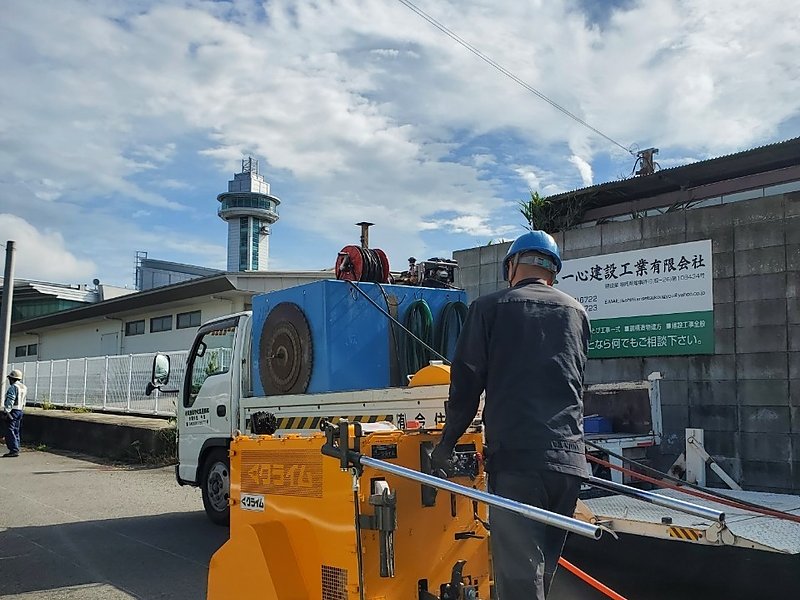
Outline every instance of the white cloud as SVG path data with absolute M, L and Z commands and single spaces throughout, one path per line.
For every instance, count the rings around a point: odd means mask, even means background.
M 130 150 L 133 156 L 139 157 L 162 164 L 169 163 L 175 155 L 176 147 L 175 143 L 169 142 L 158 147 L 147 144 L 143 144 Z M 155 168 L 155 165 L 148 165 L 148 168 Z
M 23 219 L 11 214 L 0 213 L 0 239 L 4 243 L 9 240 L 15 241 L 15 276 L 21 279 L 33 279 L 49 281 L 83 283 L 93 278 L 96 267 L 92 261 L 77 258 L 74 254 L 69 251 L 61 234 L 48 229 L 40 230 Z
M 494 236 L 506 234 L 516 229 L 516 227 L 510 226 L 492 226 L 484 219 L 480 217 L 471 215 L 456 217 L 445 224 L 448 229 L 454 233 L 463 233 L 474 236 Z
M 539 190 L 541 183 L 539 177 L 531 168 L 527 167 L 518 167 L 513 170 L 525 181 L 525 183 L 531 190 L 535 191 Z
M 569 158 L 569 162 L 573 164 L 578 170 L 580 174 L 584 188 L 593 185 L 593 173 L 591 165 L 585 160 L 579 156 L 573 155 Z
M 401 53 L 395 49 L 372 49 L 370 53 L 381 57 L 396 58 Z
M 191 189 L 192 186 L 186 182 L 174 179 L 165 179 L 158 182 L 161 186 L 168 189 L 179 190 Z
M 472 159 L 473 165 L 477 168 L 494 165 L 497 163 L 496 159 L 493 155 L 489 154 L 473 154 Z
M 632 167 L 629 155 L 561 114 L 485 64 L 398 3 L 370 0 L 313 3 L 292 1 L 215 3 L 193 0 L 116 3 L 64 0 L 45 2 L 5 2 L 0 9 L 0 77 L 17 85 L 0 87 L 0 201 L 31 222 L 50 203 L 51 224 L 71 239 L 58 213 L 79 205 L 88 231 L 115 231 L 114 241 L 138 246 L 118 249 L 98 235 L 81 237 L 104 265 L 119 264 L 144 242 L 199 260 L 224 260 L 219 221 L 197 232 L 199 210 L 214 211 L 213 200 L 245 152 L 263 158 L 262 169 L 283 201 L 281 222 L 306 235 L 340 240 L 352 223 L 366 218 L 382 226 L 388 251 L 418 254 L 426 230 L 431 235 L 495 235 L 504 221 L 518 221 L 514 206 L 522 182 L 545 195 L 588 184 Z M 523 79 L 619 142 L 661 147 L 661 156 L 702 156 L 725 153 L 775 138 L 787 121 L 800 115 L 800 70 L 795 55 L 799 18 L 793 4 L 714 0 L 626 3 L 598 27 L 574 3 L 493 1 L 457 1 L 433 3 L 424 9 Z M 166 240 L 125 222 L 131 202 L 182 213 Z M 205 190 L 180 159 L 189 154 L 218 165 L 220 186 Z M 23 207 L 12 195 L 24 187 L 38 204 Z M 294 249 L 290 239 L 280 251 L 284 262 Z M 212 199 L 211 207 L 194 203 L 194 197 Z M 438 249 L 449 244 L 445 236 L 432 242 Z M 597 165 L 612 162 L 603 176 Z M 190 200 L 178 194 L 188 189 L 192 181 Z M 450 227 L 440 217 L 453 214 Z

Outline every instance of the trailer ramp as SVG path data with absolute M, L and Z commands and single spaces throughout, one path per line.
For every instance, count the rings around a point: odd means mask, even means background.
M 657 490 L 657 494 L 725 512 L 726 518 L 723 524 L 713 522 L 673 510 L 659 507 L 627 496 L 614 495 L 582 501 L 595 523 L 606 525 L 613 532 L 714 546 L 730 546 L 789 554 L 800 554 L 800 523 L 748 511 L 688 495 L 676 490 Z M 748 491 L 713 490 L 732 499 L 759 505 L 772 510 L 800 515 L 800 496 Z

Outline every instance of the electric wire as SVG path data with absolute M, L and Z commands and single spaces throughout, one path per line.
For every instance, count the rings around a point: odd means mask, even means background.
M 397 0 L 402 4 L 482 60 L 524 88 L 562 113 L 633 156 L 635 156 L 633 151 L 591 125 L 529 84 L 471 44 L 408 0 Z

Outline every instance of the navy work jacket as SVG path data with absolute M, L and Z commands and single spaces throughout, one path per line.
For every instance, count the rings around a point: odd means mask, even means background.
M 483 417 L 488 454 L 486 467 L 490 472 L 547 469 L 580 476 L 588 475 L 583 442 L 583 383 L 590 329 L 588 317 L 583 306 L 570 296 L 548 285 L 542 279 L 526 279 L 511 288 L 480 297 L 471 304 L 464 327 L 459 337 L 451 368 L 451 382 L 442 442 L 445 447 L 452 447 L 475 418 L 482 391 L 486 393 Z

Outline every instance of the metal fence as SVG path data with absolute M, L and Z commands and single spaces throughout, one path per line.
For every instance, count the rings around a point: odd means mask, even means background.
M 157 390 L 149 397 L 145 395 L 146 386 L 151 376 L 153 353 L 11 363 L 7 369 L 19 369 L 23 374 L 23 382 L 27 385 L 29 402 L 39 404 L 50 404 L 67 407 L 85 407 L 89 409 L 153 415 L 175 416 L 178 395 L 174 393 L 162 393 Z M 183 381 L 188 355 L 187 351 L 169 352 L 171 367 L 169 389 L 178 389 Z

